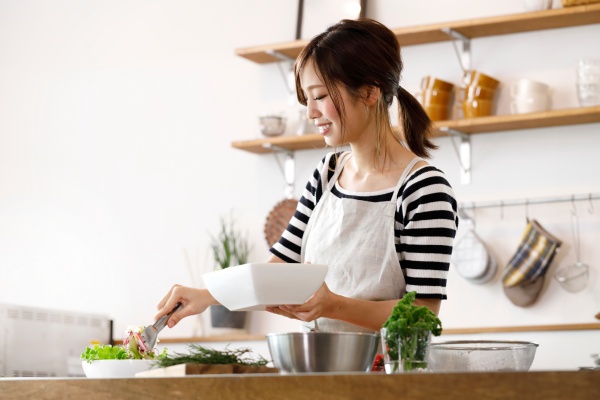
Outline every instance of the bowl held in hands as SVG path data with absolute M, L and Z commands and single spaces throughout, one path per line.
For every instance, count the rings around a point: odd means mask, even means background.
M 256 311 L 263 310 L 268 306 L 303 304 L 317 291 L 324 281 L 328 266 L 319 264 L 265 263 L 249 263 L 203 274 L 202 278 L 212 296 L 221 304 L 232 311 Z

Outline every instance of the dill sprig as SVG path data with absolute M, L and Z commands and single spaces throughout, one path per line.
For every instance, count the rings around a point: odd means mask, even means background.
M 161 359 L 157 360 L 157 365 L 161 367 L 166 367 L 175 365 L 188 363 L 207 364 L 236 364 L 252 366 L 265 366 L 269 361 L 260 356 L 256 359 L 246 356 L 252 351 L 248 348 L 229 349 L 228 347 L 221 351 L 195 344 L 189 344 L 190 354 L 176 353 L 172 356 L 168 355 Z

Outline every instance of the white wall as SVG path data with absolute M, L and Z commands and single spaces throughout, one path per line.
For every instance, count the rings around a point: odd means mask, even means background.
M 193 284 L 182 252 L 188 251 L 197 270 L 208 271 L 208 233 L 217 230 L 219 217 L 234 211 L 241 229 L 249 233 L 254 244 L 253 261 L 261 261 L 268 256 L 262 228 L 270 208 L 284 196 L 284 181 L 273 155 L 258 156 L 230 148 L 231 141 L 258 138 L 257 115 L 285 111 L 293 122 L 297 114 L 276 64 L 259 65 L 233 55 L 236 48 L 294 40 L 297 1 L 154 1 L 0 0 L 0 298 L 0 302 L 112 315 L 117 333 L 130 324 L 151 323 L 156 304 L 172 283 Z M 432 163 L 445 171 L 461 202 L 515 199 L 600 192 L 598 123 L 578 126 L 493 133 L 473 136 L 473 182 L 466 187 L 459 184 L 459 165 L 449 138 L 440 139 Z M 441 307 L 445 327 L 526 325 L 592 322 L 600 307 L 598 260 L 600 202 L 590 214 L 585 203 L 579 203 L 582 259 L 593 267 L 590 283 L 582 293 L 566 293 L 550 278 L 539 302 L 526 310 L 512 305 L 502 292 L 499 279 L 476 287 L 451 270 L 448 289 L 449 300 Z M 576 107 L 575 66 L 578 57 L 600 57 L 600 51 L 591 40 L 600 36 L 598 25 L 473 40 L 473 67 L 507 82 L 525 76 L 553 85 L 553 108 Z M 440 1 L 369 0 L 369 14 L 392 28 L 521 12 L 521 0 L 491 2 L 483 0 Z M 422 76 L 432 75 L 457 83 L 462 75 L 451 44 L 441 43 L 403 48 L 404 65 L 403 84 L 414 92 Z M 525 224 L 524 207 L 505 208 L 503 219 L 498 209 L 477 210 L 477 232 L 489 244 L 502 267 L 516 247 Z M 566 242 L 552 270 L 574 261 L 570 221 L 570 203 L 529 207 L 529 214 Z M 253 313 L 249 329 L 259 333 L 297 329 L 297 323 L 262 313 Z M 297 152 L 297 196 L 324 151 Z M 569 367 L 589 365 L 589 353 L 598 352 L 598 331 L 590 331 L 575 349 L 580 355 Z M 191 318 L 163 336 L 186 337 L 193 332 L 195 322 Z M 508 113 L 508 96 L 503 90 L 498 101 L 498 114 Z

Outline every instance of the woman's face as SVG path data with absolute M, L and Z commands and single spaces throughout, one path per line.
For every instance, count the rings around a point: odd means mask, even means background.
M 352 98 L 344 86 L 337 86 L 343 102 L 340 106 L 344 109 L 346 117 L 344 137 L 342 141 L 342 135 L 341 118 L 336 109 L 332 98 L 325 85 L 322 81 L 317 73 L 312 60 L 308 60 L 300 74 L 300 80 L 302 89 L 307 99 L 307 117 L 313 120 L 319 131 L 329 146 L 337 146 L 353 142 L 357 138 L 356 135 L 361 132 L 364 128 L 368 114 L 367 107 L 363 103 Z

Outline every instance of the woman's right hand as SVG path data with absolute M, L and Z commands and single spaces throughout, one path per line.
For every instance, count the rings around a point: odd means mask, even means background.
M 207 289 L 200 289 L 182 286 L 175 283 L 157 306 L 159 310 L 155 316 L 155 320 L 169 313 L 179 301 L 184 306 L 179 310 L 172 314 L 167 323 L 168 328 L 173 328 L 179 321 L 188 316 L 198 314 L 204 312 L 209 306 L 219 304 L 209 292 Z

